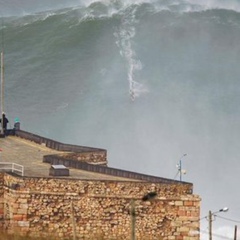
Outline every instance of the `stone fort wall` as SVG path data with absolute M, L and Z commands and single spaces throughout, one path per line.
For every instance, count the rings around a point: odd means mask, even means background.
M 133 181 L 98 181 L 80 180 L 57 178 L 35 178 L 21 177 L 5 173 L 0 173 L 0 207 L 1 227 L 9 232 L 18 232 L 35 236 L 44 235 L 53 235 L 61 239 L 93 239 L 114 239 L 118 240 L 125 239 L 131 239 L 131 227 L 132 215 L 131 207 L 134 202 L 136 216 L 135 229 L 136 239 L 147 240 L 155 239 L 172 240 L 198 240 L 200 235 L 195 233 L 199 228 L 200 204 L 200 198 L 196 195 L 192 194 L 192 184 L 174 182 L 170 184 L 164 183 L 156 183 Z M 144 194 L 155 191 L 157 195 L 152 201 L 141 201 Z
M 43 161 L 52 164 L 63 164 L 68 167 L 78 168 L 90 171 L 133 179 L 128 181 L 85 180 L 50 177 L 45 178 L 37 177 L 22 177 L 8 173 L 0 173 L 0 228 L 9 232 L 16 232 L 36 236 L 56 236 L 56 239 L 76 239 L 112 240 L 131 239 L 134 228 L 137 240 L 199 240 L 199 234 L 200 200 L 199 196 L 193 194 L 193 188 L 192 184 L 115 169 L 107 167 L 107 151 L 103 149 L 77 146 L 62 143 L 26 132 L 19 130 L 14 135 L 66 153 L 62 155 L 54 155 L 44 156 Z M 156 192 L 157 196 L 152 201 L 142 201 L 142 197 L 149 192 Z M 134 221 L 135 227 L 131 227 Z M 134 205 L 135 215 L 133 210 Z

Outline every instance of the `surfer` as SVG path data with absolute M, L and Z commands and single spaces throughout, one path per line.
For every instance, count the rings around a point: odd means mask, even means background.
M 131 100 L 134 101 L 135 99 L 135 94 L 133 90 L 129 90 L 131 91 L 129 92 Z

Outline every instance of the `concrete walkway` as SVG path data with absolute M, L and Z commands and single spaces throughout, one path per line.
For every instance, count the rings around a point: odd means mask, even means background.
M 61 154 L 61 152 L 54 150 L 48 148 L 43 145 L 40 145 L 30 141 L 14 136 L 8 136 L 4 138 L 0 138 L 0 169 L 3 162 L 14 163 L 24 166 L 24 176 L 35 177 L 53 177 L 49 175 L 49 170 L 51 166 L 47 163 L 43 163 L 43 156 L 51 154 Z M 70 177 L 57 177 L 59 178 L 90 179 L 95 180 L 99 179 L 100 180 L 120 180 L 124 181 L 128 180 L 133 181 L 129 179 L 102 174 L 85 171 L 77 169 L 70 169 Z

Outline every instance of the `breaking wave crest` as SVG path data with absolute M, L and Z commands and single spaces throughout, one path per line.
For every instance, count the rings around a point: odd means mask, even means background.
M 231 213 L 240 212 L 238 201 L 239 196 L 233 197 L 237 191 L 231 192 L 227 183 L 237 183 L 233 176 L 238 176 L 239 127 L 240 55 L 240 25 L 239 2 L 230 0 L 194 0 L 110 1 L 89 1 L 83 0 L 74 4 L 58 8 L 49 8 L 48 10 L 30 11 L 5 17 L 1 28 L 4 32 L 6 91 L 6 110 L 9 120 L 20 117 L 22 129 L 63 142 L 107 148 L 111 166 L 168 177 L 172 177 L 175 172 L 175 161 L 182 151 L 188 150 L 192 162 L 187 167 L 191 181 L 196 182 L 197 191 L 209 205 L 215 206 L 216 199 L 223 199 L 235 206 Z M 205 188 L 200 186 L 209 186 L 209 193 L 205 193 Z M 226 192 L 222 197 L 222 190 L 225 186 Z M 203 209 L 208 209 L 203 202 Z M 136 101 L 129 101 L 131 97 Z

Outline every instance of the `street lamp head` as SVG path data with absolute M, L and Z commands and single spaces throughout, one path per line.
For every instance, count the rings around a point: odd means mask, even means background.
M 220 208 L 219 212 L 226 212 L 230 209 L 227 207 L 225 207 L 221 209 Z
M 149 193 L 145 195 L 142 197 L 142 201 L 148 201 L 156 197 L 157 195 L 157 193 L 155 192 L 149 192 Z

